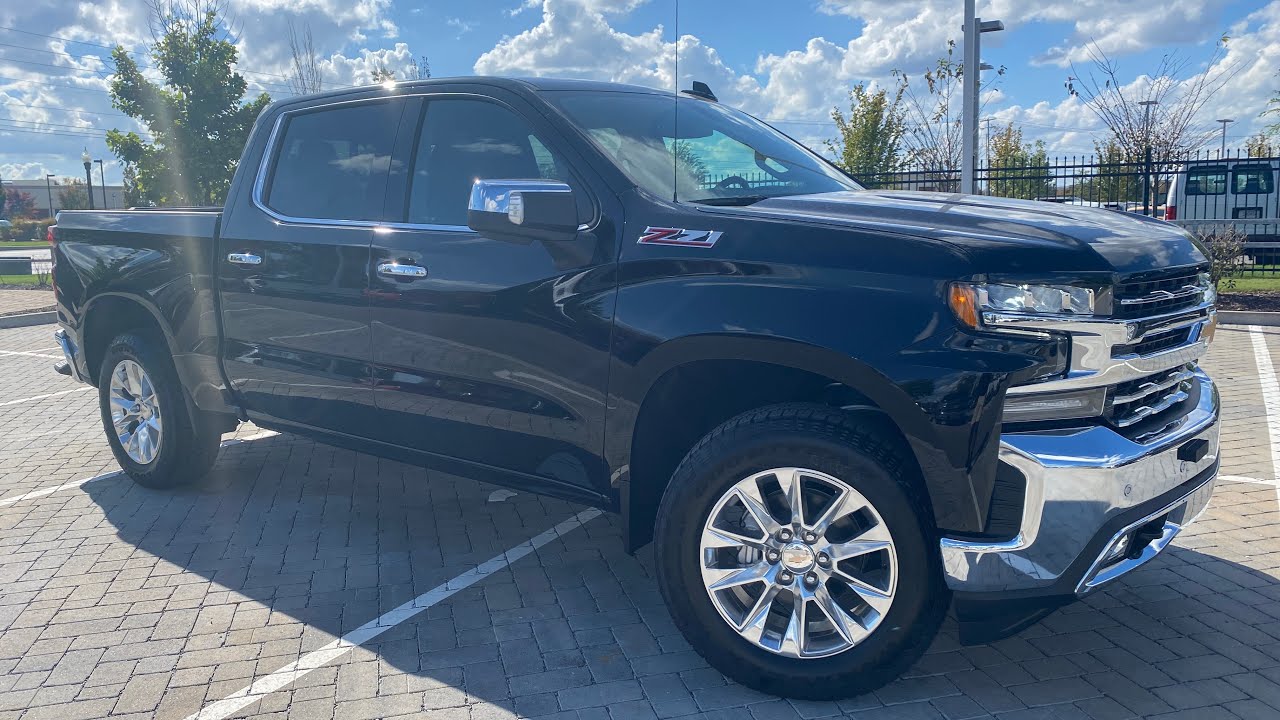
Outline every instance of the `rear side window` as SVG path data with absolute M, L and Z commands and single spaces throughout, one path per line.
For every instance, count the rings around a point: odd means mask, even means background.
M 1226 168 L 1222 166 L 1211 166 L 1188 169 L 1187 174 L 1186 195 L 1190 196 L 1199 195 L 1220 195 L 1226 193 Z
M 1232 194 L 1268 194 L 1274 191 L 1274 171 L 1269 165 L 1238 165 L 1232 168 Z
M 269 208 L 284 215 L 297 218 L 374 221 L 382 219 L 385 189 L 392 159 L 392 151 L 402 109 L 401 102 L 369 102 L 293 115 L 287 119 L 283 135 L 277 147 L 274 169 L 265 200 Z

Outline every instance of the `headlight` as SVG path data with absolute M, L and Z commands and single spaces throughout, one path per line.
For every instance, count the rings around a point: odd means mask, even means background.
M 1203 297 L 1204 302 L 1209 303 L 1216 304 L 1217 295 L 1216 294 L 1216 286 L 1209 273 L 1198 273 L 1197 284 L 1202 288 L 1204 288 Z
M 983 311 L 1032 315 L 1075 316 L 1088 316 L 1094 314 L 1096 295 L 1093 289 L 1064 285 L 989 283 L 968 283 L 958 282 L 952 284 L 948 296 L 950 306 L 958 319 L 967 326 L 977 329 Z

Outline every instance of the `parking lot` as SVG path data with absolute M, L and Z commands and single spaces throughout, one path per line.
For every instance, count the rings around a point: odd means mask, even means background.
M 367 718 L 424 715 L 434 718 L 820 718 L 1278 718 L 1280 714 L 1280 515 L 1273 465 L 1280 454 L 1279 328 L 1223 327 L 1205 365 L 1220 383 L 1224 406 L 1222 476 L 1207 515 L 1158 560 L 1017 636 L 991 645 L 961 647 L 952 622 L 908 676 L 873 694 L 837 703 L 792 702 L 765 696 L 728 682 L 693 653 L 674 628 L 659 597 L 649 548 L 634 557 L 623 554 L 616 520 L 585 508 L 243 426 L 226 440 L 217 468 L 204 483 L 178 491 L 149 491 L 121 476 L 101 433 L 96 392 L 54 373 L 53 325 L 0 332 L 0 719 L 191 717 Z

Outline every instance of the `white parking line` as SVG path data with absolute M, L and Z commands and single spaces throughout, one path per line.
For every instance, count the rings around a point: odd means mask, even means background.
M 87 386 L 69 390 L 34 396 L 10 401 L 0 402 L 0 407 L 16 405 L 63 395 L 81 392 L 92 391 L 96 391 L 97 387 Z
M 42 354 L 34 352 L 12 351 L 0 350 L 0 355 L 22 356 L 60 360 L 65 359 L 60 355 L 56 355 Z
M 576 529 L 601 514 L 600 510 L 589 508 L 527 541 L 511 548 L 503 553 L 364 624 L 321 648 L 311 652 L 229 696 L 205 707 L 199 712 L 189 716 L 186 720 L 223 720 L 344 655 L 350 651 L 479 581 L 505 568 L 542 546 Z
M 91 482 L 118 477 L 124 473 L 118 470 L 112 472 L 66 483 L 53 487 L 45 488 L 9 498 L 0 500 L 0 507 L 11 505 L 22 501 L 52 494 L 64 490 L 77 488 Z M 254 440 L 273 436 L 279 434 L 273 431 L 264 431 L 241 438 L 233 438 L 221 443 L 222 448 Z
M 1266 412 L 1272 470 L 1272 484 L 1276 486 L 1277 502 L 1280 503 L 1280 484 L 1276 484 L 1274 480 L 1280 480 L 1280 383 L 1277 379 L 1264 332 L 1261 327 L 1250 325 L 1249 330 L 1255 357 L 1262 398 Z

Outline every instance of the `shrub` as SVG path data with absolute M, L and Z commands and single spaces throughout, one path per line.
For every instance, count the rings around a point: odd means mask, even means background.
M 1240 267 L 1244 260 L 1244 243 L 1247 236 L 1230 223 L 1197 230 L 1195 234 L 1207 250 L 1209 254 L 1211 279 L 1219 290 L 1235 288 L 1235 278 L 1240 274 Z
M 26 219 L 21 218 L 12 220 L 12 227 L 0 228 L 0 240 L 7 241 L 17 241 L 44 240 L 46 236 L 48 227 L 55 222 L 50 219 Z

